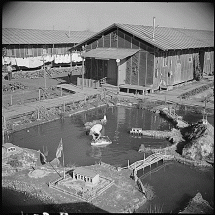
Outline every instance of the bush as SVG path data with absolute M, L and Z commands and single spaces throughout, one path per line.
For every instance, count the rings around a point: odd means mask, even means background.
M 154 199 L 155 195 L 154 188 L 150 185 L 147 183 L 144 185 L 145 191 L 145 195 L 147 199 L 147 200 L 151 200 Z
M 16 168 L 17 167 L 22 167 L 22 163 L 17 159 L 14 159 L 7 162 L 8 165 L 9 163 L 12 167 Z

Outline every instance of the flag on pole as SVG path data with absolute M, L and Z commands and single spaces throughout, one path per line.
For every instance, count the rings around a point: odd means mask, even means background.
M 62 137 L 59 144 L 59 145 L 56 152 L 56 158 L 57 158 L 61 157 L 61 153 L 63 149 Z
M 47 163 L 45 155 L 40 151 L 40 161 L 42 165 L 46 164 Z

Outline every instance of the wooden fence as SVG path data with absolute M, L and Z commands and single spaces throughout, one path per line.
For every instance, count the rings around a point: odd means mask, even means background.
M 97 88 L 101 87 L 100 86 L 100 80 L 86 79 L 85 77 L 82 81 L 82 78 L 77 77 L 77 86 L 82 86 L 83 81 L 84 83 L 84 87 Z

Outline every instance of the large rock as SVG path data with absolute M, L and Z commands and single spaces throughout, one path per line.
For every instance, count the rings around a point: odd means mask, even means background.
M 214 127 L 210 124 L 209 123 L 205 124 L 201 121 L 197 123 L 189 127 L 189 128 L 185 133 L 185 130 L 181 132 L 184 134 L 184 138 L 187 140 L 188 144 L 183 148 L 182 155 L 183 156 L 189 159 L 198 160 L 214 160 Z
M 181 212 L 179 212 L 179 214 L 183 213 L 188 214 L 213 214 L 214 212 L 214 210 L 207 201 L 203 199 L 201 193 L 197 193 L 195 197 L 192 199 L 190 201 L 187 207 Z

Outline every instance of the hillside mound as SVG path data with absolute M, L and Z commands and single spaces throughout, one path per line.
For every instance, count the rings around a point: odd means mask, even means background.
M 184 147 L 182 152 L 182 156 L 189 159 L 196 160 L 206 160 L 213 161 L 214 159 L 214 127 L 210 124 L 209 123 L 202 120 L 185 128 L 181 129 L 181 132 L 183 137 L 186 141 L 187 143 Z

